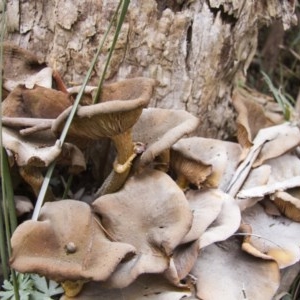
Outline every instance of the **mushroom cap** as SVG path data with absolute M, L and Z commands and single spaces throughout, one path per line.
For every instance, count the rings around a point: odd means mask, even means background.
M 241 152 L 241 148 L 239 144 L 220 140 L 198 137 L 183 138 L 171 147 L 171 165 L 174 169 L 176 173 L 182 174 L 188 178 L 190 182 L 198 186 L 203 180 L 203 185 L 206 186 L 216 188 L 218 187 L 223 190 L 226 188 L 230 181 L 240 160 Z M 204 166 L 210 166 L 210 172 L 200 173 L 201 165 L 205 172 Z
M 181 241 L 190 228 L 192 220 L 192 214 L 190 210 L 186 199 L 183 193 L 173 180 L 169 176 L 163 172 L 154 170 L 145 170 L 142 174 L 136 175 L 128 179 L 123 188 L 116 193 L 104 195 L 93 202 L 93 206 L 96 213 L 99 214 L 103 225 L 106 230 L 115 240 L 133 245 L 137 249 L 138 254 L 133 260 L 121 264 L 109 280 L 114 287 L 124 287 L 131 283 L 140 273 L 157 273 L 162 272 L 168 268 L 169 258 L 175 248 Z
M 168 149 L 181 138 L 190 134 L 196 129 L 199 124 L 199 119 L 191 114 L 183 110 L 176 110 L 156 108 L 148 108 L 144 109 L 141 116 L 133 128 L 132 132 L 134 141 L 146 144 L 147 148 L 141 156 L 139 164 L 145 166 L 154 160 L 156 156 L 157 156 L 165 150 Z
M 172 285 L 160 274 L 146 274 L 140 276 L 138 280 L 134 282 L 129 286 L 120 290 L 121 289 L 108 289 L 100 283 L 96 282 L 90 282 L 84 285 L 82 292 L 78 296 L 70 298 L 65 295 L 62 296 L 61 300 L 117 300 L 124 299 L 147 300 L 173 300 L 190 299 L 185 297 L 190 297 L 192 293 L 186 289 L 179 288 Z
M 274 125 L 274 123 L 268 118 L 267 118 L 261 105 L 243 94 L 243 89 L 238 88 L 234 90 L 232 99 L 235 109 L 237 110 L 238 116 L 236 121 L 237 125 L 237 138 L 240 144 L 244 148 L 248 148 L 252 146 L 252 142 L 260 129 Z
M 277 263 L 273 261 L 265 260 L 251 256 L 241 250 L 240 243 L 235 237 L 220 243 L 211 245 L 201 251 L 197 261 L 191 273 L 197 280 L 196 284 L 197 296 L 200 299 L 220 299 L 224 300 L 241 299 L 272 299 L 279 286 L 280 279 L 280 275 Z
M 8 96 L 2 103 L 3 115 L 7 117 L 41 118 L 55 118 L 68 107 L 72 105 L 72 101 L 71 96 L 67 94 L 50 88 L 46 88 L 41 86 L 35 85 L 32 89 L 28 89 L 23 85 L 18 85 Z
M 69 168 L 72 173 L 78 173 L 86 169 L 85 159 L 83 153 L 74 144 L 64 143 L 62 147 L 55 143 L 54 137 L 50 134 L 36 134 L 25 137 L 19 134 L 19 132 L 13 129 L 3 127 L 2 131 L 3 139 L 3 146 L 14 154 L 15 163 L 19 166 L 47 167 L 52 162 L 57 159 L 59 164 L 69 165 Z
M 3 139 L 3 146 L 7 149 L 11 151 L 14 155 L 15 160 L 18 166 L 23 166 L 30 165 L 39 167 L 43 167 L 47 166 L 58 157 L 61 153 L 61 147 L 54 143 L 55 141 L 52 136 L 42 135 L 44 136 L 33 136 L 26 138 L 20 135 L 18 131 L 9 128 L 3 127 L 2 131 Z
M 240 225 L 241 220 L 241 216 L 239 208 L 235 200 L 229 195 L 218 189 L 209 189 L 207 190 L 191 190 L 186 193 L 190 208 L 193 212 L 193 221 L 191 229 L 181 242 L 184 243 L 199 239 L 199 250 L 215 242 L 222 241 L 226 239 L 236 232 Z
M 11 239 L 12 249 L 12 256 L 10 262 L 11 266 L 19 272 L 34 273 L 40 274 L 57 281 L 88 279 L 99 281 L 107 279 L 118 265 L 125 257 L 135 254 L 135 248 L 128 244 L 116 242 L 112 242 L 108 239 L 96 220 L 94 215 L 91 211 L 90 206 L 83 202 L 72 200 L 63 200 L 49 203 L 51 202 L 46 203 L 43 207 L 38 221 L 26 221 L 17 227 Z
M 103 85 L 100 103 L 79 107 L 68 132 L 68 135 L 72 137 L 83 138 L 87 138 L 95 140 L 104 137 L 110 137 L 121 134 L 131 128 L 136 122 L 140 116 L 143 108 L 147 106 L 151 98 L 155 82 L 153 79 L 138 77 L 139 78 L 126 79 L 122 81 L 110 84 Z M 52 126 L 53 133 L 57 134 L 61 131 L 68 116 L 70 109 L 66 109 L 57 119 Z
M 300 224 L 292 221 L 284 217 L 277 217 L 275 218 L 266 214 L 262 207 L 258 203 L 256 205 L 245 210 L 242 214 L 242 218 L 244 222 L 252 227 L 253 236 L 250 236 L 250 244 L 259 251 L 273 258 L 278 264 L 280 268 L 284 268 L 293 264 L 300 260 L 300 240 L 299 236 Z

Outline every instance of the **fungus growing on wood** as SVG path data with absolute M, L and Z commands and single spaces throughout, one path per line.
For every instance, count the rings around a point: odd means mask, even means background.
M 238 116 L 236 121 L 237 125 L 237 138 L 241 146 L 245 149 L 251 148 L 253 141 L 259 130 L 268 127 L 275 125 L 271 120 L 267 118 L 261 105 L 256 102 L 252 99 L 243 95 L 242 90 L 238 88 L 234 90 L 233 96 L 232 98 L 234 107 L 237 110 Z
M 178 178 L 182 178 L 199 188 L 204 186 L 205 187 L 225 189 L 229 183 L 239 162 L 241 153 L 241 149 L 240 144 L 213 139 L 197 137 L 189 137 L 191 138 L 181 139 L 171 147 L 171 166 Z
M 116 83 L 108 84 L 103 86 L 98 104 L 83 106 L 79 107 L 70 127 L 68 133 L 68 138 L 73 139 L 75 144 L 79 139 L 88 140 L 97 140 L 104 137 L 109 137 L 113 142 L 117 151 L 116 163 L 111 173 L 97 194 L 99 195 L 113 192 L 119 189 L 124 183 L 129 173 L 132 160 L 136 155 L 134 145 L 131 134 L 131 129 L 139 118 L 144 107 L 147 106 L 150 100 L 155 82 L 154 80 L 145 78 L 134 78 L 124 80 Z M 60 134 L 71 108 L 64 111 L 53 123 L 52 130 L 55 134 Z
M 284 268 L 293 264 L 300 260 L 300 240 L 299 236 L 300 224 L 292 221 L 284 217 L 278 217 L 274 218 L 266 214 L 262 207 L 258 203 L 256 205 L 245 210 L 242 214 L 242 218 L 245 223 L 250 225 L 252 229 L 252 235 L 247 238 L 249 243 L 258 251 L 273 258 L 278 264 L 280 268 Z
M 14 161 L 18 167 L 20 174 L 26 182 L 30 185 L 34 192 L 35 196 L 38 196 L 41 187 L 44 179 L 42 172 L 42 168 L 48 167 L 55 159 L 58 163 L 69 166 L 69 172 L 75 174 L 82 172 L 86 167 L 85 159 L 82 152 L 74 145 L 66 143 L 61 147 L 56 143 L 52 135 L 44 134 L 32 135 L 25 137 L 21 136 L 18 131 L 9 128 L 3 127 L 2 132 L 3 145 L 5 149 L 11 151 L 14 157 Z M 46 201 L 54 201 L 54 195 L 48 189 L 46 197 Z
M 169 109 L 153 108 L 144 109 L 141 116 L 133 128 L 133 140 L 141 142 L 146 145 L 146 149 L 142 154 L 138 163 L 138 167 L 142 168 L 148 165 L 161 155 L 162 158 L 159 163 L 163 165 L 162 169 L 168 170 L 169 164 L 169 151 L 172 145 L 178 141 L 179 139 L 192 133 L 196 129 L 199 124 L 199 119 L 186 111 Z
M 54 119 L 68 107 L 73 104 L 72 98 L 67 94 L 56 90 L 35 85 L 32 89 L 28 89 L 23 85 L 19 85 L 13 90 L 3 102 L 2 105 L 3 116 L 9 117 L 26 118 L 47 118 Z
M 93 214 L 89 205 L 83 202 L 72 200 L 64 200 L 44 204 L 38 221 L 26 221 L 19 225 L 13 235 L 11 240 L 12 248 L 12 256 L 10 262 L 11 266 L 16 270 L 20 272 L 31 273 L 37 273 L 45 276 L 58 282 L 67 282 L 66 286 L 70 286 L 69 282 L 82 282 L 91 280 L 98 281 L 103 281 L 107 279 L 120 263 L 124 259 L 130 257 L 135 254 L 135 248 L 128 244 L 110 241 L 107 237 L 95 215 Z M 66 291 L 67 294 L 72 295 L 75 284 L 72 289 Z
M 196 278 L 196 296 L 200 299 L 220 299 L 224 300 L 241 299 L 272 299 L 278 289 L 280 281 L 280 275 L 277 263 L 273 261 L 260 259 L 242 251 L 239 240 L 235 237 L 220 243 L 211 245 L 201 251 L 197 261 L 191 273 Z
M 140 174 L 130 177 L 125 184 L 122 189 L 115 193 L 104 195 L 93 202 L 93 207 L 95 211 L 100 217 L 103 226 L 110 236 L 115 240 L 133 245 L 137 250 L 137 254 L 134 258 L 119 265 L 115 271 L 107 281 L 107 284 L 113 287 L 123 288 L 133 282 L 140 274 L 147 273 L 162 273 L 168 268 L 170 258 L 174 250 L 189 230 L 192 222 L 192 214 L 184 194 L 172 179 L 163 172 L 149 169 Z

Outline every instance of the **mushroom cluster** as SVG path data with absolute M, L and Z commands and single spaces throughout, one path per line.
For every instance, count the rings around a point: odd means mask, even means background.
M 74 94 L 78 93 L 78 86 L 58 91 L 52 87 L 41 86 L 37 79 L 41 66 L 34 73 L 27 63 L 30 79 L 18 79 L 18 84 L 6 84 L 5 88 L 13 86 L 3 103 L 5 107 L 4 128 L 4 147 L 10 152 L 20 172 L 37 194 L 41 184 L 41 170 L 54 161 L 67 164 L 79 174 L 88 163 L 85 153 L 96 144 L 111 140 L 115 151 L 110 151 L 110 173 L 102 183 L 96 182 L 91 201 L 87 203 L 84 198 L 63 200 L 52 194 L 52 201 L 44 204 L 38 220 L 28 220 L 19 224 L 11 239 L 12 248 L 11 267 L 20 272 L 38 273 L 61 283 L 65 291 L 61 299 L 121 299 L 123 294 L 135 299 L 181 299 L 185 297 L 191 299 L 270 299 L 275 295 L 280 283 L 280 270 L 300 261 L 300 203 L 300 161 L 298 155 L 300 129 L 292 122 L 284 122 L 281 118 L 268 115 L 249 90 L 238 88 L 233 93 L 233 104 L 237 112 L 237 142 L 231 142 L 195 136 L 193 132 L 199 125 L 199 119 L 186 111 L 147 107 L 155 84 L 155 80 L 144 78 L 132 78 L 104 85 L 98 103 L 91 104 L 96 87 L 86 86 L 84 97 L 76 113 L 67 136 L 67 142 L 61 147 L 54 142 L 61 132 L 71 109 Z M 53 107 L 53 115 L 46 111 L 52 107 L 42 104 L 52 97 L 61 97 L 60 106 Z M 33 96 L 35 90 L 41 91 L 38 97 Z M 64 86 L 59 79 L 57 86 Z

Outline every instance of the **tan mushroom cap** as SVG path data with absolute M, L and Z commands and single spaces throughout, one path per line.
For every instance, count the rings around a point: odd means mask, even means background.
M 138 256 L 133 260 L 121 264 L 109 280 L 111 285 L 115 287 L 124 287 L 131 283 L 139 275 L 143 273 L 157 273 L 162 272 L 168 268 L 169 259 L 174 249 L 181 241 L 190 228 L 192 220 L 192 214 L 190 210 L 186 199 L 183 193 L 173 180 L 163 172 L 154 170 L 145 170 L 142 174 L 134 176 L 128 179 L 123 188 L 116 193 L 105 195 L 94 201 L 93 206 L 96 213 L 100 215 L 101 220 L 104 227 L 107 231 L 115 240 L 133 245 L 138 250 Z
M 176 173 L 185 176 L 189 181 L 197 186 L 203 186 L 215 188 L 219 187 L 220 189 L 225 190 L 231 179 L 240 160 L 241 150 L 240 144 L 213 139 L 197 137 L 191 137 L 189 138 L 182 139 L 172 146 L 171 157 L 171 165 L 174 169 Z M 207 168 L 202 167 L 203 173 L 200 173 L 201 166 L 207 166 Z M 210 173 L 207 169 L 210 166 Z
M 273 258 L 278 264 L 280 268 L 284 268 L 293 264 L 300 260 L 300 240 L 299 236 L 300 228 L 300 224 L 292 221 L 284 217 L 278 217 L 274 218 L 266 214 L 262 207 L 258 203 L 256 205 L 245 210 L 242 214 L 243 221 L 251 226 L 253 235 L 250 238 L 250 244 L 259 251 Z
M 183 110 L 178 110 L 155 108 L 148 108 L 143 110 L 142 114 L 138 121 L 133 128 L 133 140 L 144 143 L 147 147 L 145 151 L 141 156 L 139 164 L 142 167 L 147 165 L 163 152 L 168 149 L 181 138 L 189 135 L 196 129 L 199 124 L 199 119 L 191 114 Z
M 132 138 L 131 131 L 132 127 L 140 117 L 143 108 L 147 106 L 151 98 L 153 89 L 156 82 L 152 79 L 139 77 L 125 80 L 115 83 L 104 85 L 99 100 L 102 102 L 92 105 L 82 106 L 78 108 L 68 132 L 68 137 L 79 147 L 86 147 L 86 140 L 97 140 L 104 137 L 111 138 L 117 151 L 117 155 L 113 170 L 101 187 L 97 192 L 97 196 L 114 192 L 121 188 L 128 176 L 130 170 L 131 162 L 136 155 Z M 52 131 L 56 134 L 60 134 L 71 109 L 66 110 L 53 122 Z
M 190 291 L 186 289 L 181 289 L 170 284 L 162 275 L 158 274 L 146 274 L 140 276 L 137 281 L 136 281 L 129 286 L 125 288 L 121 289 L 108 289 L 100 283 L 96 282 L 91 282 L 86 284 L 83 289 L 81 293 L 77 296 L 73 298 L 63 295 L 61 299 L 62 300 L 117 300 L 123 299 L 130 300 L 128 299 L 143 300 L 179 300 L 184 299 L 192 295 Z
M 196 277 L 196 296 L 200 299 L 220 299 L 224 300 L 243 299 L 272 299 L 278 289 L 280 281 L 280 275 L 277 263 L 273 261 L 269 261 L 254 257 L 242 251 L 239 240 L 232 238 L 227 241 L 211 245 L 204 249 L 200 254 L 197 262 L 191 272 L 192 275 Z
M 18 226 L 11 239 L 12 249 L 12 256 L 10 262 L 12 267 L 19 272 L 34 273 L 38 273 L 56 281 L 75 280 L 83 279 L 100 281 L 107 279 L 117 266 L 126 256 L 132 256 L 135 252 L 135 248 L 128 244 L 117 242 L 112 242 L 108 239 L 96 220 L 90 208 L 86 203 L 73 200 L 65 200 L 45 204 L 41 211 L 39 221 L 27 221 Z
M 267 118 L 261 105 L 248 97 L 244 93 L 243 88 L 238 88 L 234 90 L 232 99 L 235 109 L 237 110 L 238 116 L 236 121 L 237 125 L 237 137 L 240 144 L 243 148 L 249 148 L 252 146 L 252 142 L 260 129 L 274 125 L 274 123 L 268 118 Z
M 139 78 L 126 79 L 119 82 L 103 85 L 102 92 L 100 99 L 100 103 L 79 107 L 68 132 L 69 136 L 73 136 L 79 138 L 87 138 L 96 140 L 102 137 L 112 137 L 123 133 L 131 128 L 136 122 L 140 116 L 143 108 L 147 106 L 150 100 L 155 83 L 153 79 L 138 77 Z M 57 133 L 61 131 L 67 117 L 70 109 L 68 109 L 62 113 L 54 123 L 52 127 L 53 132 Z
M 283 215 L 294 221 L 299 222 L 300 222 L 300 188 L 293 188 L 295 189 L 290 189 L 284 192 L 285 191 L 279 191 L 270 196 L 276 206 Z

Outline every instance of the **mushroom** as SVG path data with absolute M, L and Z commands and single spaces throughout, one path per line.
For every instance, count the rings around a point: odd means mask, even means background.
M 146 148 L 140 157 L 138 164 L 138 168 L 143 168 L 148 165 L 160 156 L 162 158 L 159 163 L 164 165 L 163 170 L 168 170 L 169 164 L 169 151 L 172 145 L 182 138 L 182 137 L 190 135 L 196 129 L 199 124 L 199 119 L 191 114 L 183 110 L 178 110 L 155 108 L 144 109 L 141 116 L 133 128 L 133 140 L 141 142 L 146 145 Z
M 2 105 L 3 116 L 7 117 L 24 118 L 55 118 L 68 107 L 72 105 L 73 103 L 71 96 L 62 92 L 52 89 L 43 87 L 36 85 L 31 89 L 27 89 L 24 85 L 18 85 L 8 96 L 3 102 Z
M 154 300 L 173 300 L 190 299 L 189 296 L 192 296 L 192 292 L 186 289 L 179 288 L 172 285 L 161 275 L 157 274 L 146 274 L 139 277 L 138 281 L 134 282 L 129 286 L 125 288 L 121 289 L 108 289 L 99 282 L 90 282 L 85 285 L 81 293 L 77 296 L 73 298 L 63 295 L 59 300 L 106 300 L 108 299 L 113 300 L 126 299 L 147 300 L 151 299 Z
M 90 206 L 83 202 L 72 200 L 63 200 L 44 204 L 42 208 L 40 216 L 38 221 L 26 221 L 17 227 L 11 239 L 12 251 L 12 255 L 10 261 L 11 267 L 20 272 L 33 273 L 37 273 L 59 282 L 65 283 L 65 287 L 73 287 L 65 291 L 69 295 L 74 294 L 74 288 L 81 286 L 83 282 L 91 280 L 98 281 L 103 281 L 107 279 L 120 263 L 123 259 L 127 259 L 135 254 L 135 248 L 128 244 L 109 240 L 102 228 L 100 222 L 92 212 Z
M 189 190 L 186 194 L 190 207 L 193 212 L 193 221 L 192 226 L 188 234 L 183 238 L 182 243 L 184 243 L 199 239 L 199 250 L 215 242 L 222 241 L 226 239 L 236 232 L 240 225 L 241 220 L 241 216 L 239 208 L 235 200 L 229 195 L 218 189 L 210 189 L 205 191 L 195 190 Z
M 191 137 L 189 138 L 181 139 L 171 147 L 171 167 L 175 172 L 178 179 L 183 178 L 188 183 L 194 184 L 197 188 L 204 187 L 219 188 L 224 190 L 229 183 L 239 162 L 241 153 L 241 147 L 236 143 L 228 142 L 214 139 L 197 137 Z
M 97 195 L 100 195 L 113 192 L 117 190 L 121 187 L 128 176 L 132 160 L 137 156 L 139 149 L 136 149 L 132 140 L 131 129 L 141 115 L 143 109 L 148 103 L 151 97 L 153 88 L 155 84 L 155 80 L 143 78 L 128 79 L 115 83 L 104 85 L 99 99 L 100 103 L 92 105 L 82 106 L 79 107 L 68 132 L 68 138 L 75 139 L 75 143 L 81 140 L 97 140 L 104 137 L 109 137 L 113 142 L 116 148 L 117 152 L 116 162 L 112 172 L 102 186 Z M 64 111 L 54 122 L 52 126 L 52 130 L 56 135 L 61 132 L 71 108 Z
M 86 166 L 83 153 L 75 146 L 66 142 L 61 148 L 55 141 L 52 135 L 42 134 L 43 135 L 36 134 L 25 138 L 20 135 L 18 131 L 9 128 L 3 127 L 2 131 L 3 145 L 5 148 L 13 153 L 14 160 L 23 179 L 30 185 L 33 190 L 35 195 L 38 196 L 41 187 L 44 179 L 42 172 L 42 168 L 47 167 L 55 160 L 60 164 L 69 165 L 69 172 L 75 174 L 85 170 Z M 54 201 L 54 196 L 50 190 L 47 190 L 46 201 Z
M 241 299 L 272 299 L 278 289 L 280 281 L 280 273 L 276 261 L 264 260 L 250 255 L 244 252 L 240 248 L 240 242 L 235 236 L 223 242 L 217 244 L 213 244 L 204 249 L 200 254 L 196 263 L 191 273 L 196 279 L 196 297 L 199 299 L 220 299 L 224 300 Z
M 274 259 L 278 264 L 280 268 L 285 268 L 299 261 L 300 259 L 300 252 L 299 248 L 300 244 L 299 232 L 300 228 L 300 224 L 281 216 L 275 218 L 266 214 L 262 207 L 258 203 L 256 205 L 242 212 L 242 218 L 244 223 L 249 224 L 252 228 L 252 235 L 248 238 L 248 242 L 258 251 Z
M 261 129 L 275 125 L 271 120 L 267 118 L 265 114 L 261 105 L 253 100 L 243 93 L 244 90 L 240 88 L 236 88 L 233 93 L 232 99 L 234 107 L 237 110 L 238 116 L 236 121 L 237 125 L 237 138 L 241 146 L 245 149 L 249 149 L 252 145 L 253 140 L 257 134 Z
M 140 274 L 147 273 L 162 273 L 168 268 L 170 259 L 174 250 L 189 230 L 192 222 L 192 214 L 189 208 L 188 203 L 183 193 L 172 179 L 162 171 L 147 169 L 141 174 L 134 175 L 128 179 L 122 189 L 115 193 L 104 195 L 95 200 L 92 205 L 97 215 L 99 215 L 104 228 L 114 240 L 130 244 L 134 246 L 137 250 L 137 254 L 134 258 L 119 265 L 115 271 L 107 281 L 107 285 L 113 287 L 122 288 L 133 282 Z

